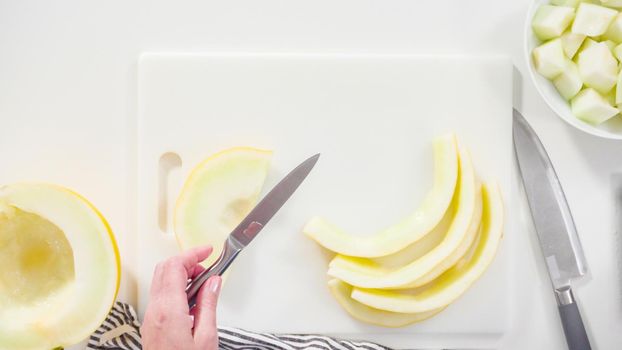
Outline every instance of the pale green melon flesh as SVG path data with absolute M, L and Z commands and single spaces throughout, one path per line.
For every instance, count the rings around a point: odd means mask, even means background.
M 75 276 L 73 251 L 63 232 L 54 224 L 41 216 L 9 206 L 0 209 L 0 273 L 0 293 L 12 304 L 30 304 L 45 298 L 73 281 Z

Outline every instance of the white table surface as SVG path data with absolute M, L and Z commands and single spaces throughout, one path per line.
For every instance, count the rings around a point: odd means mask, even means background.
M 522 111 L 540 135 L 555 165 L 575 218 L 590 267 L 589 278 L 574 287 L 595 349 L 619 349 L 622 345 L 622 241 L 615 227 L 611 175 L 622 170 L 622 143 L 598 139 L 575 130 L 556 117 L 537 94 L 528 76 L 522 46 L 524 17 L 529 0 L 372 1 L 368 0 L 260 1 L 119 1 L 56 1 L 0 0 L 0 183 L 27 180 L 39 180 L 60 183 L 75 189 L 93 201 L 109 220 L 119 240 L 124 270 L 120 299 L 131 302 L 136 296 L 132 282 L 133 260 L 132 255 L 135 202 L 132 181 L 135 171 L 136 68 L 138 55 L 145 51 L 200 52 L 318 52 L 429 53 L 504 53 L 511 56 L 515 65 L 515 106 Z M 533 231 L 530 226 L 525 231 L 524 263 L 528 272 L 515 277 L 520 279 L 522 302 L 534 305 L 516 317 L 521 320 L 499 346 L 503 349 L 565 349 L 565 344 L 555 305 Z

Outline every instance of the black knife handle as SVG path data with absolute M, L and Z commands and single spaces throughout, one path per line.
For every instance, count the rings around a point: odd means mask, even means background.
M 590 343 L 576 302 L 570 287 L 568 286 L 556 290 L 556 295 L 558 304 L 558 308 L 564 332 L 569 350 L 591 350 Z

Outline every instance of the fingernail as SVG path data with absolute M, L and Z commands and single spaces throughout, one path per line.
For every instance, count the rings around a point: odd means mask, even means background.
M 221 281 L 221 277 L 219 276 L 212 276 L 208 281 L 208 289 L 213 293 L 218 293 L 218 292 L 220 288 Z

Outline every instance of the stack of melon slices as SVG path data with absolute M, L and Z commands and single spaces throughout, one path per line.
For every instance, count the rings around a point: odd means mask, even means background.
M 622 92 L 620 62 L 622 62 L 622 14 L 616 10 L 622 8 L 622 0 L 602 0 L 597 4 L 584 0 L 552 0 L 551 5 L 541 5 L 537 10 L 532 20 L 532 28 L 534 33 L 543 43 L 532 51 L 533 64 L 537 72 L 551 81 L 562 97 L 570 102 L 572 112 L 577 118 L 592 124 L 600 124 L 619 114 L 622 106 Z
M 502 200 L 496 183 L 478 183 L 467 149 L 458 145 L 454 134 L 440 136 L 434 142 L 435 178 L 433 186 L 419 208 L 405 219 L 375 234 L 366 236 L 350 234 L 322 218 L 313 218 L 304 228 L 304 233 L 321 245 L 337 254 L 329 265 L 329 288 L 341 306 L 355 318 L 365 322 L 388 327 L 400 327 L 429 318 L 442 310 L 461 295 L 481 276 L 493 259 L 502 236 L 503 218 Z M 426 239 L 433 234 L 438 234 L 440 229 L 442 234 L 438 243 L 430 247 L 424 247 Z M 387 262 L 392 261 L 402 261 L 398 266 Z M 411 254 L 418 249 L 419 254 Z

